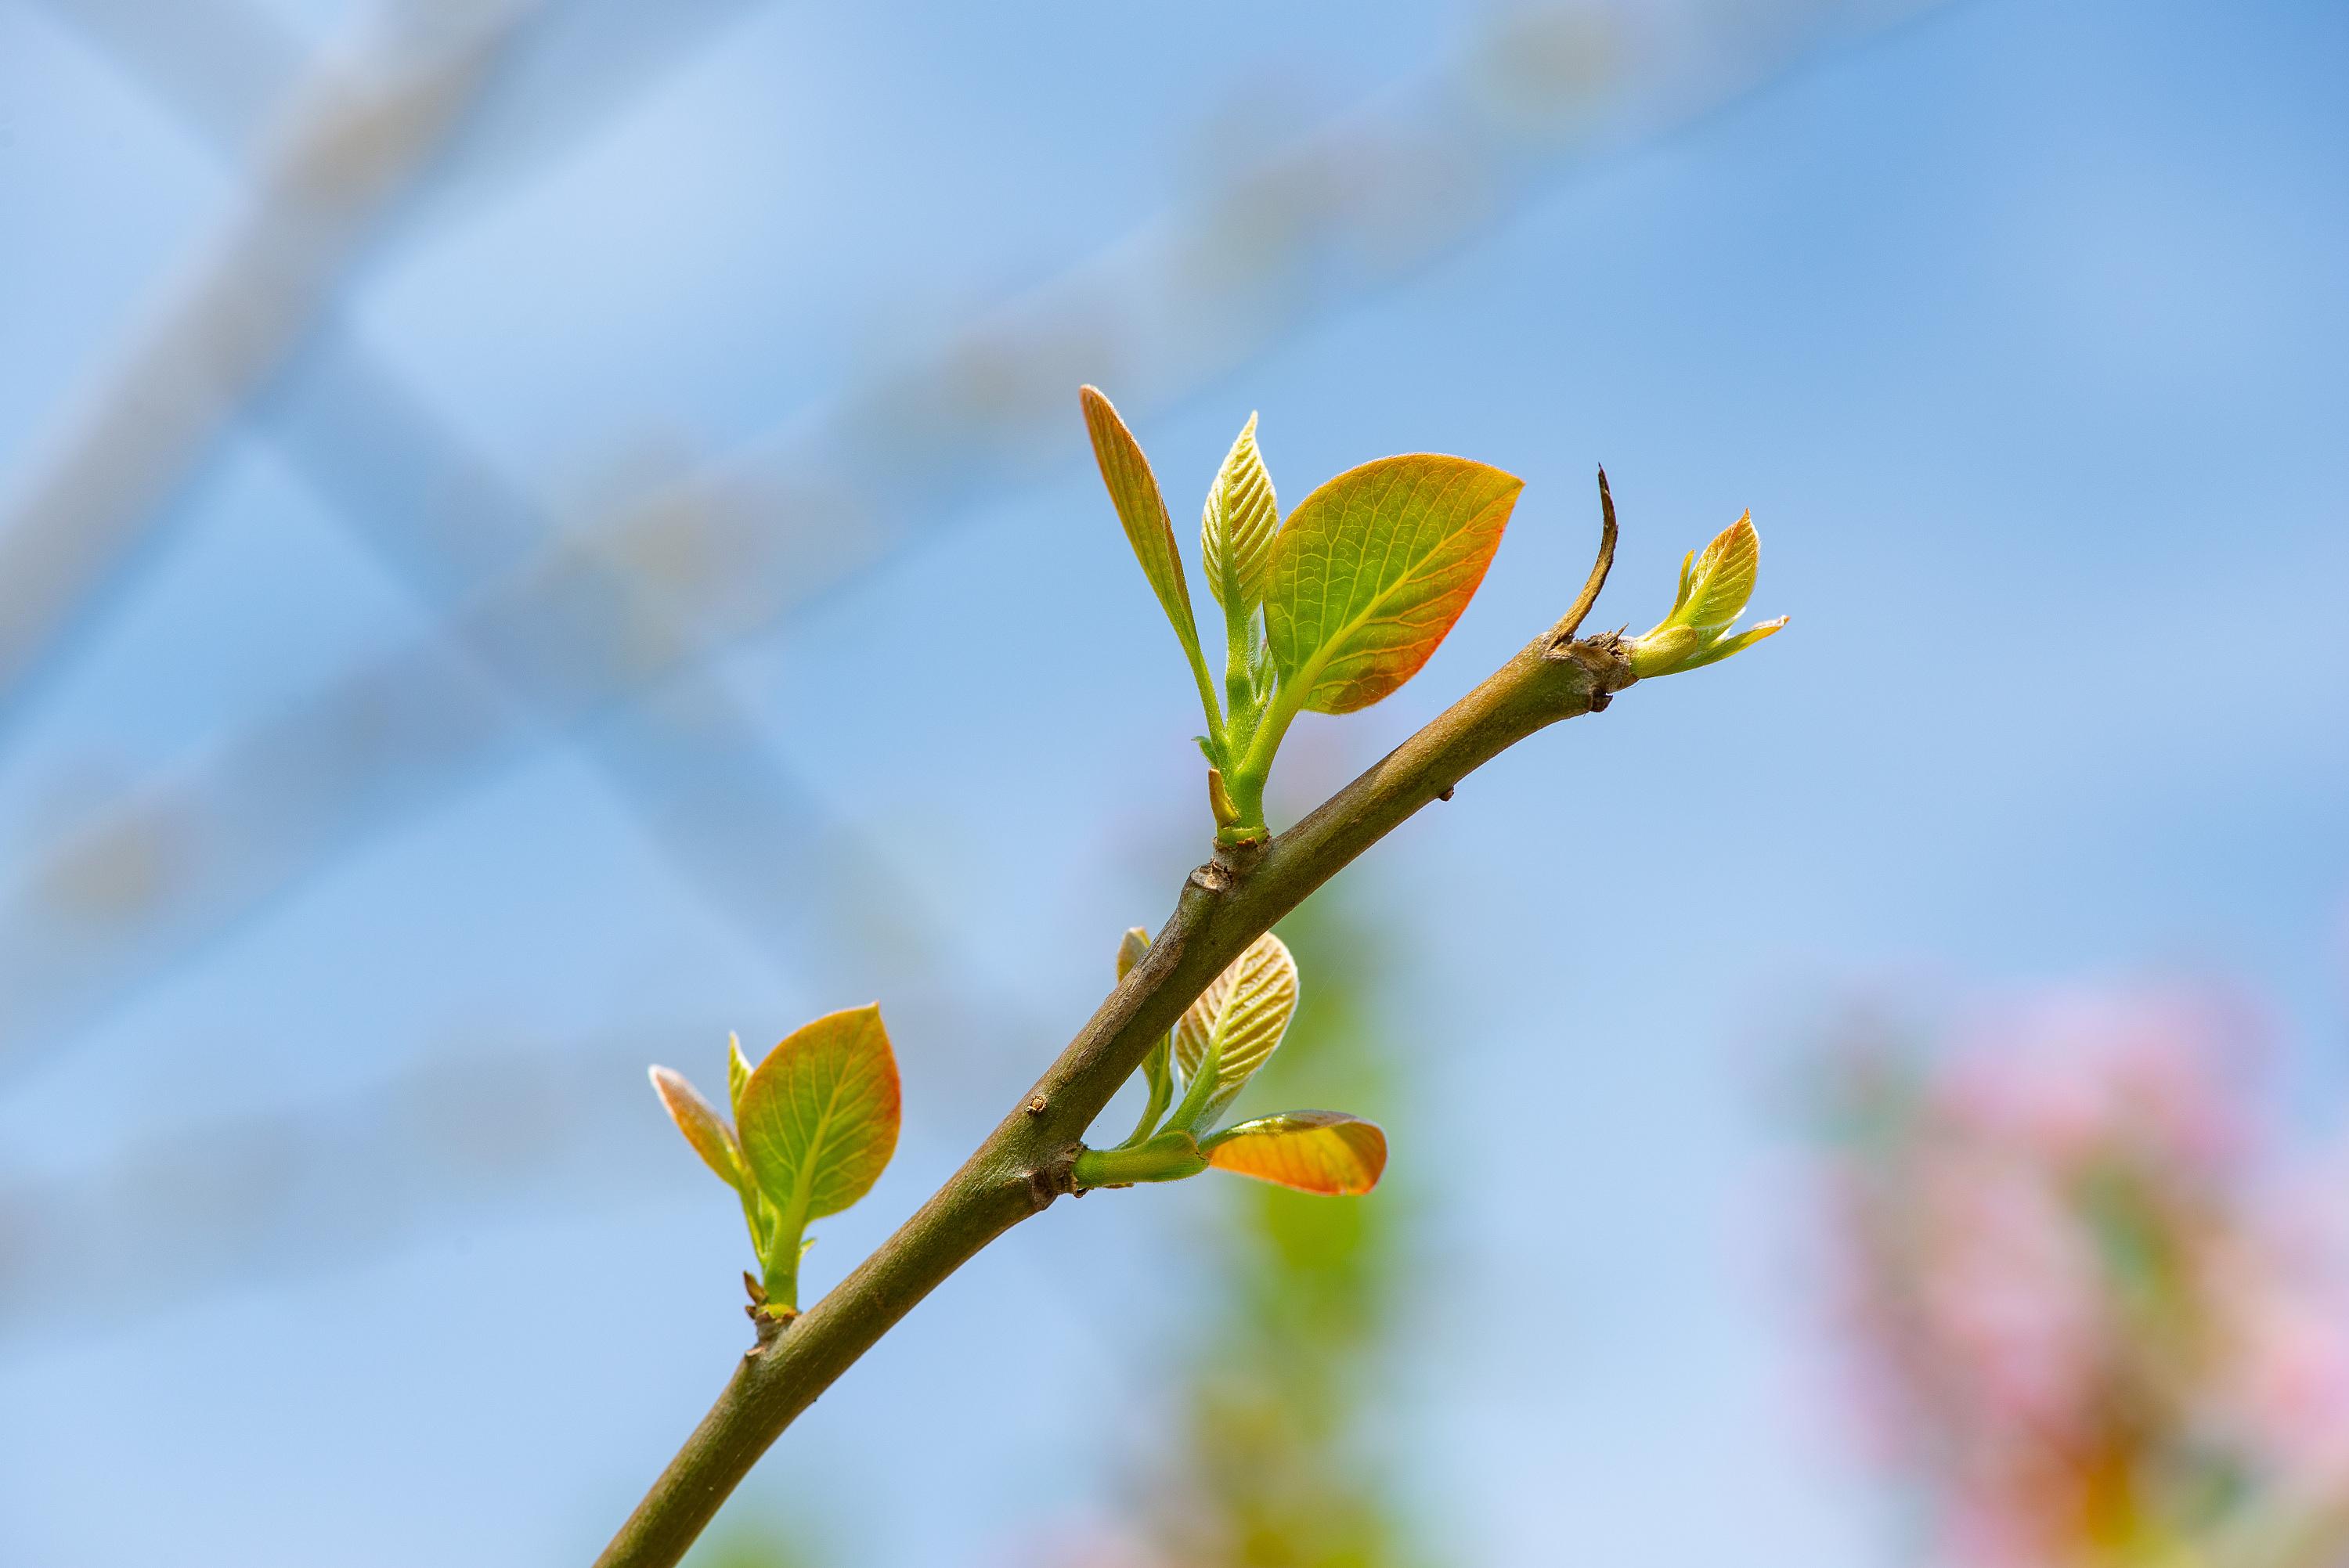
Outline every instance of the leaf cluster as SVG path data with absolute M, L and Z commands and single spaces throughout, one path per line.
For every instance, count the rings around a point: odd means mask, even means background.
M 1378 459 L 1327 480 L 1282 521 L 1252 414 L 1210 485 L 1201 519 L 1200 549 L 1206 577 L 1226 621 L 1226 667 L 1220 701 L 1202 648 L 1181 557 L 1159 485 L 1138 443 L 1104 395 L 1088 386 L 1081 397 L 1098 465 L 1130 544 L 1181 645 L 1196 684 L 1208 731 L 1198 741 L 1209 765 L 1209 796 L 1222 841 L 1244 844 L 1267 836 L 1261 797 L 1278 746 L 1299 712 L 1349 713 L 1381 700 L 1419 672 L 1448 634 L 1484 578 L 1523 484 L 1512 475 L 1462 458 L 1423 453 Z
M 1208 793 L 1220 842 L 1243 845 L 1267 837 L 1262 795 L 1279 745 L 1299 712 L 1349 713 L 1380 701 L 1419 672 L 1448 634 L 1485 578 L 1523 483 L 1493 466 L 1428 452 L 1378 459 L 1341 473 L 1316 489 L 1283 521 L 1252 413 L 1211 482 L 1201 517 L 1200 547 L 1204 574 L 1226 621 L 1226 664 L 1220 703 L 1203 648 L 1181 555 L 1160 486 L 1136 438 L 1101 391 L 1086 386 L 1080 396 L 1099 468 L 1127 539 L 1191 668 L 1207 727 L 1197 741 L 1209 765 Z M 1781 629 L 1785 617 L 1730 634 L 1751 595 L 1758 565 L 1758 539 L 1748 513 L 1684 561 L 1673 609 L 1650 634 L 1630 642 L 1631 668 L 1640 677 L 1679 673 L 1725 658 Z
M 1372 1190 L 1385 1168 L 1386 1136 L 1376 1125 L 1347 1113 L 1318 1109 L 1283 1112 L 1216 1130 L 1243 1088 L 1271 1057 L 1295 1015 L 1299 995 L 1299 969 L 1288 946 L 1268 932 L 1258 937 L 1215 979 L 1149 1052 L 1142 1068 L 1148 1091 L 1143 1113 L 1129 1139 L 1112 1150 L 1086 1150 L 1077 1157 L 1072 1181 L 1077 1189 L 1185 1179 L 1213 1166 L 1310 1193 L 1357 1195 Z M 1121 941 L 1117 965 L 1121 982 L 1148 946 L 1147 934 L 1136 927 Z
M 653 1087 L 686 1140 L 709 1168 L 738 1192 L 761 1271 L 753 1294 L 757 1310 L 785 1319 L 797 1311 L 797 1279 L 809 1222 L 847 1209 L 868 1192 L 894 1154 L 901 1121 L 901 1088 L 895 1057 L 876 1006 L 827 1014 L 785 1037 L 754 1068 L 733 1037 L 729 1041 L 728 1086 L 732 1121 L 717 1110 L 683 1076 L 663 1066 L 649 1069 Z
M 1644 678 L 1686 671 L 1723 660 L 1778 632 L 1787 622 L 1784 615 L 1733 634 L 1729 630 L 1749 603 L 1758 570 L 1758 536 L 1748 511 L 1698 552 L 1684 557 L 1673 607 L 1662 622 L 1631 645 L 1630 657 L 1634 674 Z

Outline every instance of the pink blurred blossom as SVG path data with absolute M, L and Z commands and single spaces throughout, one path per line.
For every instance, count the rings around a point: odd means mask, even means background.
M 2344 1225 L 2344 1172 L 2294 1159 L 2256 1097 L 2265 1052 L 2246 1010 L 2212 995 L 2152 990 L 2134 995 L 2065 993 L 1977 1016 L 1930 1057 L 1869 1055 L 1846 1064 L 1845 1140 L 1826 1189 L 1841 1240 L 1840 1304 L 1871 1427 L 1887 1460 L 1918 1483 L 1930 1506 L 1940 1559 L 1958 1568 L 2035 1568 L 2169 1563 L 2199 1553 L 2199 1534 L 2230 1529 L 2230 1511 L 2280 1502 L 2337 1513 L 2349 1508 L 2349 1225 Z

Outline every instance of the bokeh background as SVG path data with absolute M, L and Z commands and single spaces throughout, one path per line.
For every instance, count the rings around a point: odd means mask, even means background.
M 1795 617 L 1780 639 L 1522 746 L 1399 833 L 1293 926 L 1308 996 L 1279 1090 L 1381 1119 L 1397 1154 L 1378 1198 L 1316 1207 L 1209 1181 L 1059 1206 L 957 1276 L 787 1436 L 711 1537 L 709 1564 L 2338 1564 L 2344 1555 L 2349 1063 L 2349 11 L 2329 0 L 1575 0 L 1562 5 L 821 5 L 785 0 L 0 0 L 0 1564 L 585 1563 L 704 1408 L 742 1343 L 740 1217 L 662 1121 L 643 1064 L 718 1078 L 727 1030 L 766 1042 L 820 1010 L 881 998 L 906 1074 L 905 1143 L 873 1197 L 822 1228 L 810 1283 L 834 1279 L 949 1171 L 1106 990 L 1117 933 L 1160 920 L 1206 836 L 1189 684 L 1090 469 L 1073 390 L 1097 381 L 1134 422 L 1181 516 L 1251 408 L 1283 500 L 1386 451 L 1457 450 L 1529 481 L 1488 585 L 1425 675 L 1366 715 L 1300 723 L 1275 782 L 1276 823 L 1374 758 L 1558 613 L 1588 562 L 1603 459 L 1625 518 L 1608 625 L 1660 615 L 1681 553 L 1751 507 L 1765 544 L 1756 613 Z

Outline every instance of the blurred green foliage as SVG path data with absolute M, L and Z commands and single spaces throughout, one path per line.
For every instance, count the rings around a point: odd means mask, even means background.
M 1181 1428 L 1141 1490 L 1144 1515 L 1133 1523 L 1158 1556 L 1188 1568 L 1402 1568 L 1425 1563 L 1398 1503 L 1397 1462 L 1383 1444 L 1378 1406 L 1392 1384 L 1391 1362 L 1414 1222 L 1407 1145 L 1401 1165 L 1372 1196 L 1333 1200 L 1254 1182 L 1223 1182 L 1225 1215 L 1212 1227 L 1214 1271 L 1200 1293 L 1212 1305 L 1189 1348 L 1176 1402 Z M 1372 935 L 1336 892 L 1324 892 L 1280 926 L 1305 978 L 1303 1000 L 1288 1038 L 1250 1090 L 1258 1104 L 1348 1105 L 1374 1117 L 1399 1103 L 1399 1057 L 1383 1026 L 1381 954 Z
M 818 1568 L 829 1556 L 812 1546 L 812 1533 L 771 1522 L 744 1523 L 730 1521 L 707 1534 L 688 1557 L 684 1568 Z

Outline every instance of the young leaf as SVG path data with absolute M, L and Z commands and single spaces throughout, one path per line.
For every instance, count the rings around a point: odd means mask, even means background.
M 1784 615 L 1730 635 L 1729 629 L 1751 599 L 1758 566 L 1758 536 L 1748 512 L 1683 562 L 1678 591 L 1670 614 L 1646 634 L 1630 642 L 1629 655 L 1632 674 L 1642 678 L 1683 672 L 1724 659 L 1780 630 L 1786 624 Z
M 678 1128 L 706 1164 L 738 1191 L 746 1190 L 750 1181 L 735 1134 L 723 1119 L 680 1073 L 657 1065 L 648 1070 L 652 1085 Z
M 1726 658 L 1783 629 L 1788 624 L 1788 616 L 1782 615 L 1769 621 L 1759 623 L 1736 634 L 1722 637 L 1702 651 L 1682 660 L 1675 673 L 1702 666 Z
M 1211 765 L 1206 777 L 1212 816 L 1219 830 L 1237 827 L 1243 819 L 1228 790 L 1220 768 Z
M 1366 707 L 1399 687 L 1428 661 L 1482 582 L 1523 482 L 1496 469 L 1458 458 L 1421 454 L 1379 459 L 1342 473 L 1317 489 L 1293 511 L 1275 540 L 1265 599 L 1268 634 L 1280 680 L 1300 690 L 1303 709 L 1335 714 Z
M 742 1093 L 752 1070 L 751 1065 L 741 1050 L 739 1035 L 730 1033 L 728 1071 L 729 1099 L 730 1107 L 739 1119 Z
M 1277 498 L 1256 440 L 1257 418 L 1253 412 L 1223 463 L 1206 501 L 1201 526 L 1202 562 L 1211 592 L 1228 617 L 1245 621 L 1261 601 L 1278 521 Z
M 1190 1088 L 1176 1119 L 1198 1133 L 1208 1130 L 1278 1046 L 1299 1004 L 1299 975 L 1293 957 L 1279 938 L 1268 933 L 1260 936 L 1212 982 L 1177 1023 L 1174 1037 L 1174 1054 Z M 1202 1077 L 1212 1059 L 1212 1077 Z
M 750 1176 L 781 1217 L 788 1245 L 796 1248 L 799 1224 L 843 1210 L 868 1191 L 892 1157 L 900 1127 L 900 1085 L 895 1058 L 876 1006 L 868 1006 L 821 1016 L 783 1039 L 751 1073 L 744 1090 L 740 1114 L 741 1149 Z
M 1353 1196 L 1370 1191 L 1379 1181 L 1387 1160 L 1387 1140 L 1379 1126 L 1340 1112 L 1309 1110 L 1278 1114 L 1242 1123 L 1206 1141 L 1201 1147 L 1210 1165 L 1311 1193 Z
M 1081 389 L 1081 401 L 1099 467 L 1131 546 L 1163 609 L 1204 683 L 1205 667 L 1187 585 L 1167 511 L 1154 474 L 1139 445 L 1107 398 L 1097 389 L 1088 385 Z
M 1684 601 L 1676 606 L 1675 617 L 1701 633 L 1717 634 L 1725 630 L 1745 608 L 1754 587 L 1758 567 L 1758 537 L 1749 511 L 1709 542 L 1690 571 L 1685 567 Z
M 1147 951 L 1150 942 L 1149 934 L 1143 928 L 1134 927 L 1128 930 L 1121 940 L 1116 957 L 1116 973 L 1118 981 L 1122 984 L 1127 975 Z

